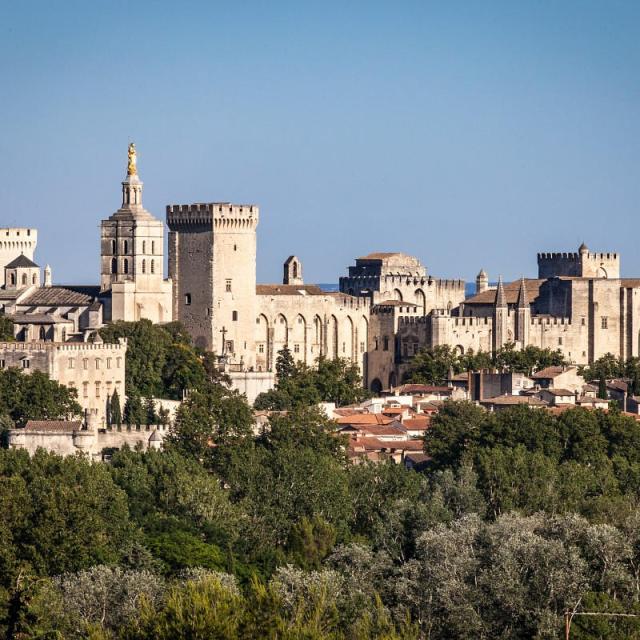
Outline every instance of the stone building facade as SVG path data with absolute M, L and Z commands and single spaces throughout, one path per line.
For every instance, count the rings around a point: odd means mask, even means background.
M 514 343 L 518 349 L 530 345 L 560 351 L 569 362 L 576 364 L 589 364 L 609 352 L 625 359 L 640 355 L 640 279 L 620 278 L 620 257 L 615 253 L 592 253 L 583 243 L 576 253 L 538 253 L 538 278 L 505 283 L 500 280 L 497 287 L 489 288 L 487 275 L 483 270 L 477 275 L 475 295 L 459 301 L 453 307 L 435 307 L 422 314 L 381 303 L 373 309 L 373 314 L 386 318 L 385 323 L 377 323 L 370 349 L 376 351 L 376 335 L 394 337 L 394 350 L 385 354 L 369 355 L 369 387 L 385 388 L 401 378 L 412 356 L 421 348 L 447 344 L 461 353 L 482 351 L 492 353 L 508 343 Z
M 173 316 L 185 325 L 193 337 L 196 345 L 212 351 L 226 363 L 231 374 L 245 372 L 264 373 L 267 387 L 273 383 L 273 372 L 278 351 L 288 345 L 295 359 L 312 365 L 319 356 L 344 357 L 363 367 L 366 362 L 370 299 L 342 293 L 326 292 L 316 286 L 303 284 L 301 261 L 293 255 L 285 262 L 283 284 L 256 285 L 256 236 L 260 210 L 256 205 L 219 202 L 167 206 L 167 222 L 169 229 L 169 272 L 173 287 Z
M 5 286 L 5 267 L 21 255 L 23 255 L 32 262 L 37 245 L 37 230 L 33 228 L 0 228 L 0 287 Z
M 42 371 L 61 384 L 76 389 L 78 402 L 87 416 L 91 418 L 93 423 L 102 427 L 106 426 L 107 399 L 117 390 L 122 403 L 125 397 L 126 355 L 126 340 L 121 339 L 117 344 L 111 344 L 99 342 L 8 342 L 0 343 L 0 369 L 15 367 L 28 374 L 35 370 Z

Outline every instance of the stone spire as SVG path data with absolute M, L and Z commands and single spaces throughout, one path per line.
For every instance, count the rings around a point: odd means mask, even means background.
M 504 291 L 503 282 L 502 276 L 499 277 L 498 285 L 496 295 L 495 306 L 498 308 L 507 308 L 506 296 Z
M 518 294 L 517 303 L 517 309 L 523 309 L 529 306 L 525 280 L 523 276 L 521 279 L 520 286 Z
M 51 287 L 52 285 L 52 273 L 51 268 L 49 264 L 48 263 L 45 267 L 44 272 L 44 287 Z

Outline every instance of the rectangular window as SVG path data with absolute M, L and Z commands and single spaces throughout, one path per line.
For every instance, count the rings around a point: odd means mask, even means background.
M 360 344 L 360 353 L 364 353 L 365 349 L 365 344 L 366 343 L 362 342 Z
M 74 369 L 74 360 L 73 358 L 69 358 L 68 361 L 68 369 Z
M 608 329 L 608 317 L 603 316 L 602 318 L 601 316 L 601 328 L 604 329 Z
M 88 382 L 84 382 L 83 385 L 83 396 L 84 398 L 88 398 Z
M 185 305 L 187 306 L 191 305 L 191 295 L 190 293 L 186 293 L 185 296 Z
M 111 369 L 112 362 L 112 358 L 108 357 L 106 360 L 106 367 L 107 369 Z
M 100 397 L 100 388 L 101 384 L 100 382 L 96 382 L 95 385 L 95 397 L 98 398 Z
M 296 343 L 294 346 L 294 353 L 299 353 L 300 351 L 299 344 Z
M 560 337 L 558 339 L 558 345 L 562 345 L 563 343 L 563 339 L 564 338 Z
M 384 336 L 383 339 L 383 349 L 384 351 L 388 351 L 389 349 L 389 340 L 388 336 Z
M 232 290 L 232 280 L 230 279 L 226 279 L 226 283 L 225 286 L 226 292 L 231 292 Z
M 258 349 L 259 353 L 263 354 L 264 352 L 264 344 L 260 343 L 262 344 L 259 344 Z
M 0 359 L 0 369 L 4 369 L 6 367 L 6 363 L 4 359 Z
M 22 365 L 24 369 L 29 369 L 30 367 L 30 361 L 27 359 L 26 359 L 22 361 Z

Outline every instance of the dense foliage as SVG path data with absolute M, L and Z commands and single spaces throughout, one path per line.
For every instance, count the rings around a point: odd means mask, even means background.
M 531 345 L 521 350 L 516 349 L 514 344 L 510 343 L 504 346 L 493 355 L 482 351 L 475 353 L 471 350 L 462 355 L 448 345 L 440 345 L 430 349 L 423 349 L 413 357 L 403 378 L 404 382 L 438 385 L 445 384 L 450 373 L 456 374 L 466 371 L 475 371 L 490 368 L 496 368 L 502 371 L 529 374 L 549 366 L 567 364 L 560 352 L 547 349 L 541 349 Z
M 0 423 L 4 429 L 16 426 L 24 426 L 28 420 L 51 420 L 80 418 L 82 410 L 76 399 L 77 393 L 75 389 L 69 388 L 50 379 L 47 374 L 35 370 L 26 376 L 21 369 L 11 368 L 0 371 Z
M 590 365 L 582 368 L 581 373 L 587 380 L 596 383 L 606 380 L 615 379 L 624 379 L 629 381 L 629 393 L 632 395 L 640 395 L 640 358 L 634 357 L 624 360 L 609 353 L 604 355 Z
M 313 367 L 295 361 L 289 349 L 285 347 L 278 354 L 276 362 L 276 385 L 274 389 L 259 395 L 254 403 L 255 409 L 287 410 L 299 407 L 315 405 L 320 402 L 333 402 L 338 407 L 358 402 L 366 397 L 367 393 L 361 382 L 361 374 L 357 366 L 344 359 L 331 360 L 321 356 Z
M 330 421 L 318 410 L 302 406 L 272 416 L 269 428 L 254 435 L 251 414 L 243 399 L 222 386 L 192 394 L 179 413 L 177 429 L 163 452 L 121 450 L 109 466 L 40 452 L 30 460 L 24 451 L 0 451 L 0 528 L 3 544 L 0 556 L 0 630 L 5 637 L 88 638 L 370 638 L 561 638 L 565 608 L 617 612 L 640 612 L 640 424 L 621 413 L 571 409 L 559 415 L 522 406 L 491 414 L 469 403 L 447 402 L 426 437 L 425 446 L 434 462 L 423 474 L 392 464 L 350 464 Z M 631 638 L 640 635 L 640 624 L 634 619 L 575 618 L 571 638 Z
M 115 342 L 120 338 L 127 338 L 126 373 L 126 395 L 142 402 L 142 398 L 156 397 L 182 400 L 183 392 L 198 388 L 206 382 L 207 376 L 203 360 L 191 343 L 191 338 L 182 326 L 176 322 L 163 325 L 155 325 L 146 319 L 135 322 L 119 321 L 108 325 L 100 330 L 101 338 L 107 342 Z M 135 412 L 133 422 L 146 423 Z

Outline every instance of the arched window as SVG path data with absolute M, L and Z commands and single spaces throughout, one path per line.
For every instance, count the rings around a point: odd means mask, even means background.
M 238 311 L 234 310 L 233 312 L 232 310 L 232 321 L 237 321 L 238 319 Z
M 128 244 L 128 240 L 124 240 L 123 243 L 123 253 L 127 254 L 128 252 L 129 245 Z
M 116 242 L 115 240 L 111 240 L 111 251 L 112 255 L 115 255 L 116 253 Z
M 39 336 L 40 340 L 46 340 L 46 330 L 44 326 L 41 326 L 39 332 Z
M 32 277 L 32 284 L 35 285 L 37 280 L 36 275 L 37 274 L 33 274 Z
M 143 274 L 146 273 L 146 261 L 144 258 L 142 261 L 142 272 Z
M 154 265 L 154 261 L 152 258 L 150 265 L 150 272 L 153 274 L 155 272 Z
M 27 274 L 23 274 L 22 277 L 22 285 L 27 285 L 28 280 L 27 279 Z
M 142 252 L 143 254 L 146 253 L 146 241 L 143 240 L 142 243 Z
M 152 241 L 151 244 L 151 254 L 155 254 L 155 241 Z
M 123 262 L 123 272 L 124 274 L 128 274 L 129 272 L 129 264 L 128 259 L 125 258 Z
M 16 277 L 15 273 L 11 273 L 10 276 L 9 281 L 10 279 L 10 284 L 13 286 L 15 286 L 16 282 Z
M 115 258 L 113 258 L 111 262 L 111 272 L 112 274 L 116 274 L 117 272 L 117 259 Z

